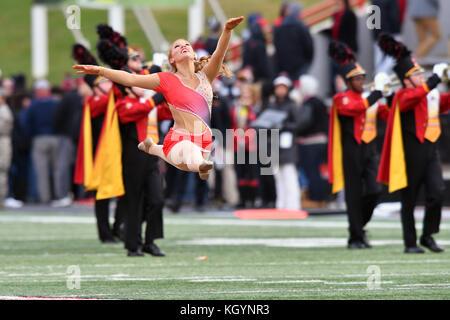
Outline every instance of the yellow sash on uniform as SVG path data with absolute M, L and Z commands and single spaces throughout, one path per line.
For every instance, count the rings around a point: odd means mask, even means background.
M 428 110 L 427 121 L 427 125 L 424 137 L 431 142 L 436 142 L 439 137 L 441 133 L 441 130 L 439 116 L 439 110 L 440 96 L 439 92 L 437 88 L 432 90 L 427 94 L 427 98 L 428 104 L 427 102 Z
M 158 111 L 156 107 L 155 107 L 152 99 L 148 99 L 152 104 L 153 109 L 149 112 L 148 117 L 147 128 L 147 132 L 146 137 L 150 137 L 156 145 L 159 141 L 158 126 L 158 122 L 157 113 Z
M 377 122 L 376 124 L 378 108 L 379 107 L 378 103 L 375 103 L 366 110 L 366 115 L 364 123 L 364 126 L 362 134 L 361 139 L 363 142 L 368 143 L 370 142 L 376 137 L 377 133 Z

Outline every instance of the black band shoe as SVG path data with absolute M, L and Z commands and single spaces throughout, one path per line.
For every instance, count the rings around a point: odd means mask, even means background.
M 160 257 L 165 256 L 165 253 L 161 251 L 157 245 L 153 243 L 149 244 L 148 244 L 143 247 L 142 251 L 150 254 L 153 256 L 158 256 Z
M 365 248 L 372 248 L 372 246 L 368 240 L 366 231 L 363 231 L 362 242 L 364 244 Z
M 366 248 L 366 246 L 362 241 L 358 240 L 352 240 L 354 241 L 349 241 L 347 247 L 349 249 L 362 249 Z
M 405 247 L 404 253 L 424 253 L 425 251 L 421 248 L 417 246 L 413 246 L 415 247 Z
M 444 249 L 438 245 L 437 244 L 434 239 L 430 236 L 421 236 L 420 240 L 420 244 L 425 247 L 429 249 L 430 251 L 438 253 L 444 251 Z
M 144 253 L 140 250 L 142 249 L 138 249 L 134 251 L 129 250 L 128 249 L 127 256 L 132 257 L 140 256 L 144 256 Z

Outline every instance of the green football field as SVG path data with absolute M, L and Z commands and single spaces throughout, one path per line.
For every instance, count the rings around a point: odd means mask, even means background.
M 97 238 L 94 216 L 88 213 L 40 213 L 1 211 L 0 216 L 0 299 L 12 299 L 27 297 L 175 300 L 258 299 L 266 300 L 339 299 L 450 299 L 450 221 L 443 219 L 441 231 L 435 239 L 448 250 L 438 255 L 429 251 L 421 255 L 403 254 L 400 220 L 393 218 L 373 219 L 368 228 L 373 248 L 355 251 L 346 249 L 347 223 L 345 216 L 316 216 L 301 220 L 240 220 L 230 215 L 192 214 L 164 215 L 165 237 L 156 242 L 168 256 L 157 258 L 147 255 L 143 257 L 127 257 L 122 244 L 100 244 Z M 417 220 L 417 229 L 421 229 L 421 219 Z

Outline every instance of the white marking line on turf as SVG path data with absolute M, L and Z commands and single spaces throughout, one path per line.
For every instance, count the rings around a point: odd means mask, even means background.
M 236 276 L 224 276 L 226 277 L 214 276 L 208 277 L 203 276 L 181 277 L 169 277 L 147 278 L 126 278 L 131 276 L 127 274 L 101 275 L 88 274 L 84 275 L 80 275 L 81 279 L 89 281 L 100 280 L 98 281 L 107 280 L 118 280 L 116 281 L 125 280 L 138 279 L 141 281 L 162 281 L 185 280 L 195 282 L 222 281 L 256 281 L 257 279 L 248 278 Z M 310 274 L 308 275 L 296 275 L 274 276 L 264 276 L 264 278 L 306 278 L 310 277 L 331 278 L 367 278 L 367 274 L 337 274 L 333 275 L 327 274 Z M 406 277 L 429 276 L 440 276 L 449 275 L 450 273 L 445 273 L 439 272 L 437 273 L 423 273 L 405 274 L 383 273 L 383 277 L 397 277 L 402 278 Z M 327 280 L 315 280 L 308 279 L 304 280 L 294 279 L 292 280 L 269 280 L 261 281 L 258 283 L 297 283 L 320 282 L 324 282 Z M 25 280 L 33 277 L 61 275 L 66 276 L 65 272 L 64 274 L 43 274 L 39 275 L 33 274 L 27 274 L 23 275 Z M 8 277 L 10 274 L 4 274 L 3 277 Z
M 133 267 L 138 265 L 136 264 L 95 264 L 92 266 L 97 267 Z
M 13 257 L 28 256 L 26 257 L 32 256 L 37 257 L 35 256 L 42 257 L 58 257 L 69 256 L 71 257 L 75 254 L 71 253 L 51 254 L 47 252 L 46 253 L 32 254 L 0 254 L 0 257 Z M 79 254 L 79 256 L 88 257 L 111 257 L 124 256 L 123 253 L 93 253 L 91 254 Z
M 208 291 L 203 294 L 240 294 L 273 293 L 282 293 L 284 297 L 284 293 L 295 293 L 300 294 L 310 292 L 328 292 L 332 293 L 338 291 L 362 291 L 366 292 L 375 293 L 385 291 L 389 291 L 410 290 L 416 288 L 416 284 L 412 284 L 407 286 L 402 287 L 398 287 L 380 288 L 375 290 L 371 290 L 366 287 L 358 288 L 320 288 L 298 289 L 278 289 L 256 290 L 240 290 L 234 291 L 230 290 L 226 291 Z M 430 284 L 429 287 L 433 287 L 441 289 L 444 288 L 450 288 L 450 285 L 443 286 Z
M 348 264 L 357 264 L 355 265 L 362 264 L 364 265 L 369 264 L 408 264 L 439 263 L 450 262 L 450 260 L 440 259 L 435 260 L 383 260 L 373 260 L 357 261 L 351 260 L 347 261 L 343 260 L 333 261 L 303 261 L 297 262 L 299 261 L 283 262 L 275 262 L 257 263 L 259 262 L 248 264 L 249 265 L 314 265 L 335 264 L 339 264 L 343 265 Z
M 289 247 L 304 248 L 327 247 L 341 247 L 347 244 L 347 238 L 198 238 L 198 239 L 178 241 L 177 244 L 182 245 L 201 245 L 212 246 L 216 245 L 225 246 L 258 245 L 262 245 L 270 247 Z M 372 240 L 371 243 L 376 246 L 391 245 L 398 245 L 404 242 L 401 240 Z M 450 245 L 450 240 L 440 240 L 439 243 L 443 245 Z
M 305 283 L 321 283 L 325 285 L 354 285 L 367 284 L 367 281 L 360 281 L 340 282 L 335 281 L 315 280 L 281 280 L 279 281 L 260 281 L 256 283 L 261 284 L 284 284 Z M 381 281 L 380 284 L 392 284 L 395 282 L 391 281 Z
M 396 285 L 399 287 L 433 287 L 435 286 L 440 287 L 450 287 L 450 283 L 437 283 L 435 284 L 412 284 Z
M 409 264 L 415 264 L 419 263 L 423 264 L 446 263 L 450 263 L 450 259 L 436 259 L 414 260 L 367 260 L 361 261 L 355 260 L 347 261 L 343 260 L 335 261 L 325 261 L 321 260 L 317 261 L 300 261 L 270 262 L 262 263 L 256 262 L 238 264 L 241 266 L 256 266 L 281 265 L 335 265 L 362 265 Z M 296 275 L 284 275 L 285 278 L 319 277 L 325 278 L 346 277 L 367 277 L 367 274 L 339 274 L 335 275 L 331 274 Z M 405 277 L 449 275 L 450 273 L 446 272 L 441 272 L 437 273 L 423 273 L 405 274 L 383 273 L 383 276 L 390 277 Z M 5 270 L 23 270 L 48 269 L 50 266 L 36 266 L 32 267 L 18 266 L 7 266 L 2 268 Z M 192 266 L 192 264 L 186 263 L 165 263 L 157 266 L 166 268 L 173 267 L 177 267 Z M 185 277 L 181 278 L 156 278 L 159 280 L 177 280 L 201 278 L 199 277 Z M 217 265 L 221 267 L 235 266 L 237 263 L 218 263 Z M 101 278 L 110 277 L 110 275 L 84 275 L 81 277 L 94 277 Z M 0 272 L 0 278 L 9 276 L 7 272 Z M 68 267 L 64 265 L 65 266 L 51 266 L 54 268 L 63 268 L 64 270 Z M 139 266 L 141 265 L 128 264 L 123 265 L 129 267 Z M 279 276 L 266 276 L 266 278 L 279 278 Z M 116 267 L 123 267 L 120 264 Z
M 2 269 L 7 270 L 25 270 L 30 269 L 34 270 L 37 269 L 46 269 L 48 270 L 59 269 L 57 268 L 66 270 L 67 269 L 67 265 L 53 265 L 33 266 L 11 265 L 10 265 L 2 268 Z M 90 265 L 92 264 L 87 265 L 79 264 L 81 268 L 88 267 L 117 267 L 121 268 L 126 267 L 134 267 L 139 265 L 137 264 L 98 264 Z
M 338 221 L 301 220 L 240 220 L 236 218 L 221 219 L 217 218 L 186 219 L 182 218 L 170 218 L 165 220 L 165 224 L 180 225 L 188 225 L 233 226 L 246 226 L 273 227 L 328 228 L 348 228 L 348 222 L 344 220 Z M 8 215 L 1 215 L 0 222 L 25 222 L 32 223 L 55 224 L 95 224 L 95 219 L 92 217 L 66 216 L 30 216 Z M 368 226 L 370 228 L 397 229 L 401 228 L 400 221 L 392 222 L 384 221 L 371 221 Z M 450 224 L 446 223 L 441 223 L 440 230 L 450 230 Z M 421 228 L 422 224 L 417 222 L 416 227 Z
M 325 281 L 324 284 L 329 285 L 361 285 L 359 284 L 367 285 L 367 281 L 363 281 L 357 282 L 358 281 L 352 282 L 331 282 Z M 380 281 L 380 284 L 392 284 L 395 282 L 391 281 Z
M 81 235 L 77 233 L 78 234 L 69 235 L 47 236 L 40 236 L 42 235 L 34 236 L 26 236 L 24 237 L 20 235 L 17 235 L 17 237 L 13 237 L 9 236 L 6 238 L 0 238 L 0 241 L 12 241 L 16 242 L 20 241 L 44 241 L 65 240 L 92 240 L 93 238 L 92 234 Z M 8 250 L 11 246 L 3 246 L 2 249 Z
M 223 282 L 246 281 L 255 281 L 258 279 L 252 278 L 247 278 L 231 276 L 219 277 L 214 276 L 210 277 L 201 276 L 183 277 L 170 277 L 148 278 L 131 278 L 120 276 L 112 276 L 108 280 L 117 281 L 132 281 L 130 280 L 139 281 L 167 281 L 180 280 L 192 282 Z
M 0 222 L 19 222 L 36 223 L 51 224 L 60 223 L 77 224 L 75 223 L 82 224 L 90 224 L 95 223 L 95 219 L 92 217 L 87 217 L 65 216 L 21 216 L 15 215 L 17 216 L 0 216 Z
M 8 277 L 29 277 L 46 276 L 65 276 L 68 274 L 64 273 L 28 273 L 30 274 L 24 273 L 19 274 L 17 273 L 10 273 L 12 274 L 7 274 Z
M 360 294 L 364 294 L 368 296 L 377 295 L 378 293 L 383 294 L 389 291 L 404 291 L 418 289 L 413 287 L 412 288 L 408 287 L 384 288 L 370 290 L 366 287 L 359 288 L 324 288 L 318 289 L 316 288 L 300 289 L 264 290 L 230 291 L 219 291 L 219 292 L 210 290 L 206 291 L 202 290 L 197 290 L 191 293 L 193 295 L 201 297 L 209 297 L 212 293 L 217 294 L 238 294 L 267 293 L 271 294 L 274 293 L 281 293 L 279 297 L 282 298 L 288 297 L 311 296 L 311 294 L 318 293 L 326 294 L 332 296 L 336 294 L 336 292 L 354 292 Z M 180 291 L 164 291 L 164 296 L 171 296 L 175 298 L 180 297 Z M 151 295 L 154 300 L 154 292 L 147 292 L 134 292 L 130 295 L 139 296 L 146 296 Z M 442 287 L 440 288 L 436 287 L 436 289 L 442 289 Z
M 326 281 L 322 280 L 277 280 L 275 281 L 260 281 L 256 283 L 261 284 L 282 284 L 299 283 L 323 283 Z
M 258 279 L 250 279 L 252 278 L 246 279 L 221 279 L 217 278 L 215 279 L 201 279 L 189 280 L 189 282 L 248 282 L 255 281 Z
M 100 299 L 92 298 L 83 298 L 75 296 L 65 296 L 45 297 L 36 297 L 18 296 L 0 296 L 0 300 L 98 300 Z
M 238 226 L 283 227 L 294 227 L 317 228 L 348 228 L 348 222 L 344 220 L 340 221 L 329 221 L 307 220 L 287 220 L 283 221 L 277 220 L 249 220 L 227 219 L 167 219 L 164 223 L 178 225 L 199 225 Z M 402 227 L 400 221 L 396 222 L 382 222 L 373 221 L 368 223 L 368 228 L 378 228 L 397 229 Z M 450 229 L 450 224 L 441 223 L 440 229 Z M 418 223 L 416 227 L 421 228 L 422 224 Z

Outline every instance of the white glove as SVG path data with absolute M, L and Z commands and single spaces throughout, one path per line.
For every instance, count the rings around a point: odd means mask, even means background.
M 434 89 L 430 91 L 427 95 L 427 98 L 431 100 L 438 100 L 438 104 L 439 103 L 440 93 L 438 89 L 436 88 L 434 88 Z
M 374 89 L 377 90 L 381 91 L 384 93 L 386 87 L 391 81 L 390 77 L 385 73 L 383 72 L 379 72 L 381 73 L 377 73 L 374 80 Z
M 437 74 L 439 77 L 440 78 L 442 79 L 444 75 L 444 73 L 448 67 L 448 64 L 446 63 L 437 63 L 439 64 L 435 64 L 433 68 L 433 73 Z M 447 75 L 448 77 L 448 74 Z

